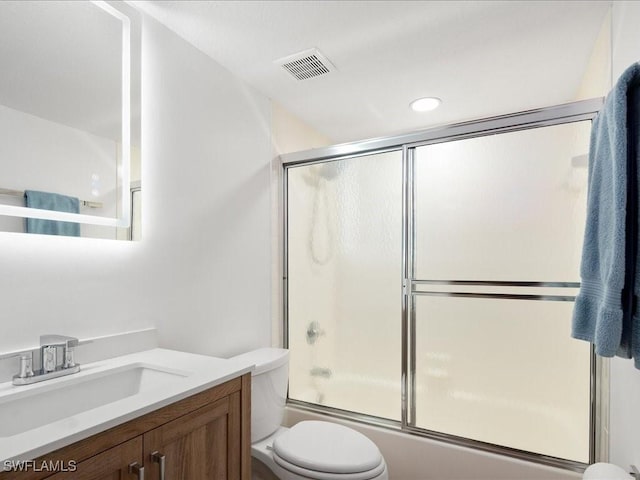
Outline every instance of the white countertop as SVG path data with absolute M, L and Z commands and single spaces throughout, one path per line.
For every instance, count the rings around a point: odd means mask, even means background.
M 113 402 L 10 436 L 0 436 L 0 472 L 6 460 L 29 460 L 63 447 L 220 384 L 251 371 L 253 366 L 224 359 L 164 349 L 153 349 L 84 365 L 78 373 L 25 386 L 14 386 L 9 382 L 0 384 L 0 409 L 10 407 L 2 405 L 18 397 L 25 398 L 35 395 L 47 395 L 46 391 L 57 391 L 66 386 L 73 385 L 116 368 L 123 368 L 133 365 L 164 369 L 178 374 L 177 379 L 155 387 L 146 387 L 143 391 Z M 57 408 L 54 403 L 50 408 Z

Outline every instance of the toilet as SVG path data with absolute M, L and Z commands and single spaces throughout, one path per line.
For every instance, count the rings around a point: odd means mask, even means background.
M 268 478 L 286 480 L 388 480 L 388 473 L 385 461 L 376 445 L 367 437 L 352 429 L 338 424 L 322 421 L 302 421 L 290 428 L 282 427 L 288 380 L 288 350 L 275 348 L 262 348 L 231 358 L 244 365 L 255 365 L 252 377 L 251 452 L 254 466 L 251 478 L 262 480 Z

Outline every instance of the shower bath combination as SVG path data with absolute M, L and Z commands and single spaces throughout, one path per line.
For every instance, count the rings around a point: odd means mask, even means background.
M 578 269 L 587 192 L 580 159 L 588 149 L 591 120 L 602 103 L 601 98 L 357 144 L 283 155 L 286 223 L 285 309 L 288 346 L 291 352 L 289 402 L 307 408 L 318 408 L 362 421 L 390 423 L 406 431 L 544 463 L 578 468 L 595 458 L 593 413 L 590 348 L 566 336 L 579 280 Z

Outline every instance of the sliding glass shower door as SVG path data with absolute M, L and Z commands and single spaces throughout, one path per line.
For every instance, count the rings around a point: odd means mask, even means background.
M 330 162 L 292 167 L 287 171 L 288 267 L 288 306 L 290 349 L 290 398 L 301 400 L 326 406 L 396 420 L 400 418 L 400 383 L 401 333 L 397 322 L 402 312 L 400 292 L 402 241 L 402 152 L 398 150 Z
M 412 433 L 557 465 L 572 465 L 594 461 L 595 415 L 594 359 L 588 344 L 569 338 L 573 302 L 579 286 L 579 265 L 586 207 L 588 144 L 595 102 L 582 103 L 437 129 L 430 133 L 402 136 L 345 153 L 348 148 L 329 148 L 322 158 L 296 159 L 285 165 L 285 306 L 287 343 L 291 352 L 289 398 L 294 403 L 396 427 Z
M 414 253 L 412 301 L 412 325 L 415 341 L 412 359 L 414 370 L 413 425 L 424 429 L 551 456 L 589 462 L 590 390 L 590 345 L 569 338 L 573 300 L 579 284 L 579 263 L 586 205 L 586 165 L 575 160 L 585 155 L 591 122 L 579 122 L 416 147 L 414 151 Z

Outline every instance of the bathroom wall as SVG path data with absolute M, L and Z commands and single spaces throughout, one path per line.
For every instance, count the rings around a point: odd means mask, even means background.
M 275 153 L 278 155 L 331 145 L 336 142 L 332 142 L 330 138 L 318 131 L 291 113 L 276 101 L 272 101 L 272 136 Z
M 154 298 L 164 303 L 163 314 L 156 317 L 161 343 L 179 349 L 219 355 L 230 355 L 270 343 L 270 194 L 271 130 L 269 101 L 239 81 L 208 57 L 155 22 L 147 19 L 143 33 L 143 161 L 144 201 L 143 244 L 147 238 L 156 244 L 158 254 L 165 250 L 170 269 L 165 274 L 162 268 L 155 271 L 163 288 Z
M 631 361 L 617 358 L 613 358 L 611 362 L 610 411 L 610 461 L 624 467 L 632 463 L 640 466 L 640 370 L 635 369 Z M 612 78 L 614 82 L 629 65 L 640 60 L 640 3 L 632 1 L 613 2 L 612 55 Z
M 611 8 L 603 20 L 597 39 L 596 37 L 589 60 L 576 95 L 575 100 L 591 99 L 592 98 L 605 96 L 610 89 L 611 83 L 611 66 L 612 16 Z
M 0 317 L 3 326 L 0 338 L 0 352 L 35 346 L 42 333 L 62 333 L 85 338 L 157 326 L 161 346 L 223 356 L 270 344 L 270 163 L 272 159 L 269 101 L 234 78 L 229 72 L 154 20 L 143 19 L 142 116 L 143 239 L 138 243 L 0 233 Z

